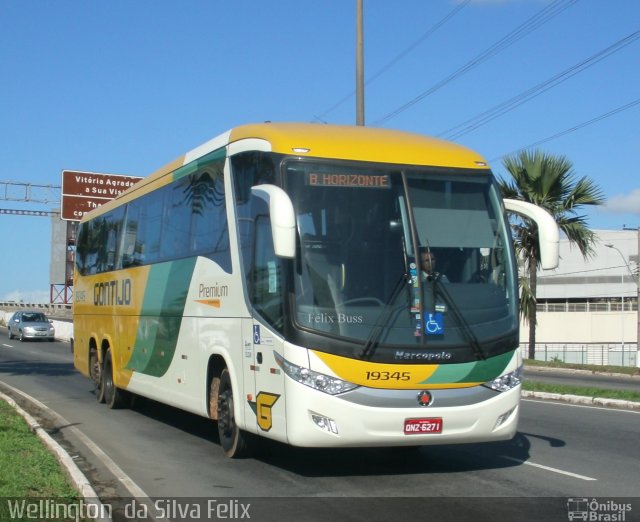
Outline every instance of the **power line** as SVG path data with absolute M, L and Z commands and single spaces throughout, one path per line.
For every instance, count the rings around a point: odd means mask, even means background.
M 441 80 L 425 91 L 406 103 L 373 122 L 373 125 L 380 125 L 385 123 L 403 112 L 437 91 L 450 82 L 494 56 L 535 30 L 559 14 L 579 0 L 556 0 L 552 3 L 514 29 L 504 37 L 492 45 L 453 73 Z
M 538 276 L 538 280 L 559 277 L 564 277 L 568 275 L 584 274 L 596 272 L 609 271 L 613 269 L 622 268 L 626 268 L 626 265 L 615 265 L 617 266 L 612 266 L 600 268 L 580 270 L 576 271 L 569 272 L 565 272 Z M 617 277 L 617 273 L 613 275 Z
M 429 29 L 415 42 L 409 46 L 384 66 L 368 80 L 368 83 L 375 81 L 379 77 L 381 76 L 412 51 L 421 43 L 429 37 L 456 15 L 460 11 L 469 4 L 471 0 L 465 0 L 459 4 L 443 18 Z
M 453 9 L 438 22 L 425 31 L 420 37 L 395 56 L 368 79 L 365 81 L 365 85 L 371 84 L 414 50 L 440 28 L 444 25 L 470 3 L 471 0 L 464 0 Z M 355 89 L 342 98 L 318 115 L 314 116 L 314 119 L 323 122 L 325 116 L 332 112 L 355 95 Z
M 499 104 L 470 119 L 437 135 L 449 139 L 456 139 L 505 114 L 574 76 L 579 73 L 589 68 L 640 38 L 640 31 L 636 31 L 618 41 L 588 58 L 559 73 L 510 99 Z
M 537 141 L 528 145 L 515 150 L 509 153 L 494 158 L 488 161 L 491 162 L 495 161 L 503 157 L 513 155 L 525 150 L 532 148 L 565 135 L 576 131 L 582 128 L 607 118 L 616 114 L 632 108 L 640 103 L 640 98 L 639 98 L 628 103 L 577 125 L 548 137 Z

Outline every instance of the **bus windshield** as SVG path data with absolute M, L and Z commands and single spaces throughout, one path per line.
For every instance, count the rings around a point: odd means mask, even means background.
M 290 160 L 285 163 L 285 186 L 295 206 L 300 248 L 294 267 L 295 323 L 301 330 L 360 343 L 365 351 L 399 348 L 449 350 L 448 354 L 462 351 L 473 358 L 473 345 L 483 357 L 513 349 L 513 338 L 517 331 L 517 296 L 514 260 L 498 192 L 489 170 L 478 171 L 421 167 L 396 167 L 340 162 Z

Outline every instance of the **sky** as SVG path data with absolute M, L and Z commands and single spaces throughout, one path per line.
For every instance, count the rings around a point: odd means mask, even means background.
M 109 0 L 8 0 L 0 3 L 0 182 L 60 185 L 62 169 L 144 176 L 213 137 L 237 125 L 268 120 L 355 124 L 355 0 Z M 529 146 L 571 160 L 576 177 L 587 176 L 600 187 L 608 201 L 603 207 L 583 209 L 590 228 L 616 230 L 640 224 L 640 179 L 637 156 L 640 150 L 640 2 L 633 0 L 364 0 L 364 32 L 365 124 L 444 137 L 474 149 L 486 157 L 497 176 L 506 176 L 501 158 Z M 0 214 L 0 300 L 49 301 L 50 278 L 51 218 Z M 5 185 L 0 185 L 0 209 L 50 210 L 53 205 L 6 201 Z

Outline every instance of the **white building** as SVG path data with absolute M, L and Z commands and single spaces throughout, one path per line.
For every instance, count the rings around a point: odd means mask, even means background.
M 631 230 L 616 231 L 597 230 L 593 256 L 585 260 L 577 247 L 571 247 L 568 239 L 560 239 L 560 261 L 558 269 L 539 272 L 537 293 L 538 305 L 536 340 L 536 358 L 547 359 L 558 357 L 569 362 L 586 362 L 593 363 L 635 365 L 638 328 L 638 288 L 636 275 L 638 270 L 638 232 Z M 521 346 L 528 344 L 529 326 L 523 322 L 520 335 Z

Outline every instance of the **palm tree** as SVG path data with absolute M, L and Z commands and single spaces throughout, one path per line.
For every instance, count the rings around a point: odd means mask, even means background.
M 539 150 L 531 151 L 525 150 L 503 159 L 503 165 L 512 178 L 507 180 L 498 180 L 503 197 L 532 203 L 547 210 L 554 218 L 560 230 L 580 251 L 586 259 L 593 254 L 594 233 L 587 226 L 586 216 L 576 214 L 577 210 L 586 205 L 602 205 L 605 201 L 603 192 L 593 181 L 586 177 L 577 178 L 572 164 L 566 157 L 547 154 Z M 511 222 L 517 256 L 523 263 L 523 274 L 521 278 L 521 292 L 520 305 L 521 315 L 529 323 L 529 359 L 535 358 L 536 299 L 537 281 L 537 272 L 540 262 L 540 256 L 537 227 L 527 219 L 514 216 Z

